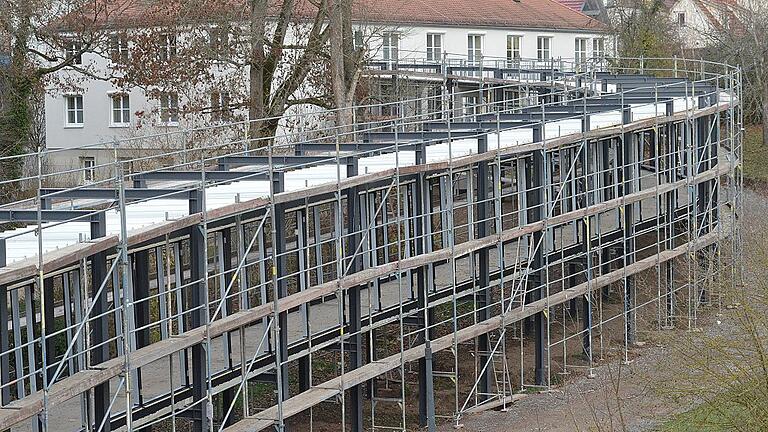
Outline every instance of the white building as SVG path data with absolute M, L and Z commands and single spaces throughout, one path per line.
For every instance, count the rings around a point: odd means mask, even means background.
M 684 49 L 690 52 L 704 48 L 721 32 L 733 29 L 739 24 L 737 7 L 739 7 L 735 0 L 668 0 L 670 18 L 679 31 Z
M 493 58 L 513 60 L 523 58 L 546 60 L 561 58 L 583 60 L 605 54 L 606 27 L 598 21 L 551 0 L 360 0 L 354 4 L 361 11 L 356 12 L 357 30 L 364 33 L 376 29 L 368 44 L 372 58 L 391 62 L 416 60 L 440 62 L 446 59 L 465 59 L 470 63 Z M 60 74 L 79 80 L 79 90 L 65 92 L 50 88 L 45 101 L 45 124 L 48 149 L 63 149 L 138 136 L 159 131 L 172 131 L 217 120 L 215 113 L 189 121 L 179 116 L 176 111 L 184 102 L 184 91 L 161 94 L 151 98 L 144 89 L 116 87 L 113 82 L 86 78 L 69 69 Z M 62 151 L 53 163 L 60 169 L 67 166 L 83 168 L 109 162 L 113 157 L 112 149 L 97 145 L 87 151 L 80 150 Z M 115 36 L 109 51 L 115 56 L 130 56 L 132 44 L 129 30 L 127 38 Z M 115 66 L 107 56 L 90 53 L 83 56 L 82 62 L 110 72 Z M 177 44 L 183 44 L 183 38 L 169 35 L 162 48 L 167 56 L 175 55 Z M 140 154 L 151 154 L 156 143 L 146 139 L 136 150 Z M 229 105 L 229 95 L 211 94 L 211 104 Z M 86 170 L 81 181 L 90 181 L 92 176 Z

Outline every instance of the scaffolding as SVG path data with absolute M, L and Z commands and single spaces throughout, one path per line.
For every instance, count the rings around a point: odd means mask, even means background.
M 34 185 L 35 197 L 0 207 L 0 221 L 12 223 L 0 236 L 0 430 L 81 431 L 143 430 L 250 431 L 269 429 L 405 431 L 449 421 L 458 426 L 467 413 L 510 405 L 523 391 L 549 389 L 571 373 L 591 374 L 599 360 L 632 360 L 632 347 L 643 332 L 674 327 L 696 328 L 699 309 L 719 300 L 718 285 L 738 287 L 741 276 L 742 114 L 740 69 L 726 65 L 670 59 L 610 59 L 581 64 L 464 64 L 455 66 L 425 61 L 371 68 L 377 74 L 411 73 L 411 79 L 439 80 L 441 91 L 414 99 L 355 107 L 356 128 L 326 128 L 302 118 L 312 132 L 282 129 L 280 137 L 241 138 L 247 122 L 170 133 L 162 139 L 195 136 L 241 136 L 219 146 L 200 141 L 167 155 L 173 163 L 133 174 L 118 155 L 124 140 L 89 147 L 114 148 L 114 162 L 96 169 L 112 173 L 88 186 L 54 189 L 44 185 L 68 173 L 42 171 L 55 149 L 23 156 L 37 161 L 38 175 L 15 181 Z M 457 101 L 481 93 L 470 113 Z M 476 89 L 461 90 L 454 83 L 478 81 Z M 407 105 L 433 107 L 433 111 L 404 110 Z

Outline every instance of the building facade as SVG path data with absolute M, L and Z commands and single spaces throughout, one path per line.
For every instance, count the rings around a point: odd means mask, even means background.
M 565 59 L 581 62 L 606 54 L 606 28 L 599 22 L 552 0 L 492 1 L 484 2 L 435 0 L 428 3 L 409 1 L 360 0 L 366 4 L 355 11 L 355 40 L 367 48 L 369 62 L 384 62 L 393 68 L 400 62 L 464 62 L 474 64 L 499 62 L 510 65 L 521 59 L 534 59 L 544 62 Z M 45 126 L 48 149 L 61 149 L 56 159 L 48 162 L 60 171 L 68 166 L 79 169 L 105 165 L 114 158 L 114 149 L 98 143 L 115 142 L 126 157 L 148 156 L 164 146 L 175 145 L 136 137 L 247 118 L 247 111 L 232 92 L 197 84 L 188 88 L 157 91 L 145 88 L 127 88 L 118 86 L 116 80 L 103 80 L 86 77 L 73 70 L 62 70 L 56 82 L 75 82 L 75 88 L 50 88 L 45 97 Z M 130 29 L 123 34 L 116 33 L 105 53 L 85 53 L 77 62 L 110 75 L 120 75 L 117 59 L 132 56 L 133 44 Z M 185 41 L 184 35 L 165 35 L 161 48 L 169 59 Z M 211 74 L 219 76 L 231 74 L 247 77 L 247 70 L 222 66 Z M 194 109 L 194 115 L 180 115 L 191 96 L 206 102 Z M 83 178 L 71 180 L 88 183 L 94 180 L 94 171 L 84 170 Z M 89 151 L 67 149 L 94 143 Z M 215 35 L 213 26 L 209 31 L 212 41 Z M 300 112 L 302 107 L 295 107 L 292 112 Z

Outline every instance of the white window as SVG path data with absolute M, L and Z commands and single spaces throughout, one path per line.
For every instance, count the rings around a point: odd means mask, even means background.
M 160 35 L 160 55 L 162 61 L 167 61 L 176 56 L 177 52 L 177 38 L 175 34 L 171 33 L 164 33 Z
M 482 35 L 474 35 L 470 34 L 468 37 L 468 62 L 471 64 L 479 64 L 482 60 L 483 53 L 482 52 Z
M 682 27 L 685 27 L 686 25 L 686 16 L 685 12 L 678 12 L 677 15 L 677 24 Z
M 551 37 L 541 36 L 537 38 L 537 56 L 538 60 L 549 60 L 551 57 Z
M 602 38 L 594 38 L 592 41 L 592 52 L 593 58 L 600 59 L 605 58 L 605 40 Z
M 113 62 L 127 63 L 129 59 L 129 55 L 127 35 L 123 34 L 116 33 L 111 35 L 110 36 L 110 56 Z
M 111 126 L 116 127 L 126 127 L 130 125 L 130 99 L 128 94 L 122 93 L 118 94 L 112 95 L 112 105 Z
M 399 34 L 394 32 L 383 32 L 383 45 L 382 50 L 383 60 L 388 61 L 397 61 L 399 57 Z
M 165 93 L 160 96 L 160 122 L 167 126 L 177 126 L 179 123 L 179 101 L 177 93 Z
M 507 60 L 510 67 L 514 64 L 518 62 L 521 57 L 521 36 L 515 35 L 507 35 L 507 45 L 506 50 Z
M 66 97 L 66 114 L 65 125 L 68 127 L 82 127 L 84 124 L 84 120 L 83 95 L 72 95 Z
M 587 58 L 587 38 L 575 38 L 575 45 L 574 58 L 576 63 L 579 64 L 586 62 Z
M 81 180 L 83 184 L 88 184 L 93 182 L 95 178 L 95 159 L 92 157 L 80 157 L 79 160 L 80 165 L 80 169 L 82 174 Z
M 66 55 L 67 59 L 72 58 L 72 63 L 77 65 L 82 64 L 82 45 L 80 41 L 72 40 L 68 40 L 65 47 L 66 49 Z
M 442 60 L 442 34 L 429 33 L 425 36 L 427 37 L 426 46 L 427 50 L 426 53 L 428 61 L 438 62 Z
M 478 98 L 477 96 L 463 96 L 462 99 L 462 105 L 465 116 L 473 116 L 479 113 Z
M 231 119 L 230 96 L 228 92 L 224 91 L 215 91 L 211 93 L 211 113 L 212 121 L 227 121 Z

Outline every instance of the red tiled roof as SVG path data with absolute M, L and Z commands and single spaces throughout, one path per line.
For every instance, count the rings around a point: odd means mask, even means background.
M 554 0 L 383 0 L 357 0 L 355 4 L 360 12 L 359 17 L 366 20 L 389 23 L 418 24 L 431 24 L 465 26 L 558 29 L 567 29 L 605 31 L 605 25 Z
M 353 5 L 354 20 L 385 24 L 458 26 L 473 27 L 532 28 L 558 30 L 584 30 L 602 32 L 607 30 L 604 24 L 553 0 L 354 0 Z M 156 24 L 167 19 L 175 21 L 178 17 L 171 18 L 175 11 L 185 10 L 181 14 L 188 20 L 206 19 L 203 16 L 216 16 L 219 11 L 231 17 L 238 16 L 246 3 L 242 0 L 202 0 L 190 9 L 184 0 L 96 0 L 83 15 L 96 14 L 105 26 L 136 26 Z M 314 15 L 314 7 L 306 0 L 296 0 L 295 15 L 307 17 Z M 272 0 L 269 7 L 278 8 L 282 0 Z

